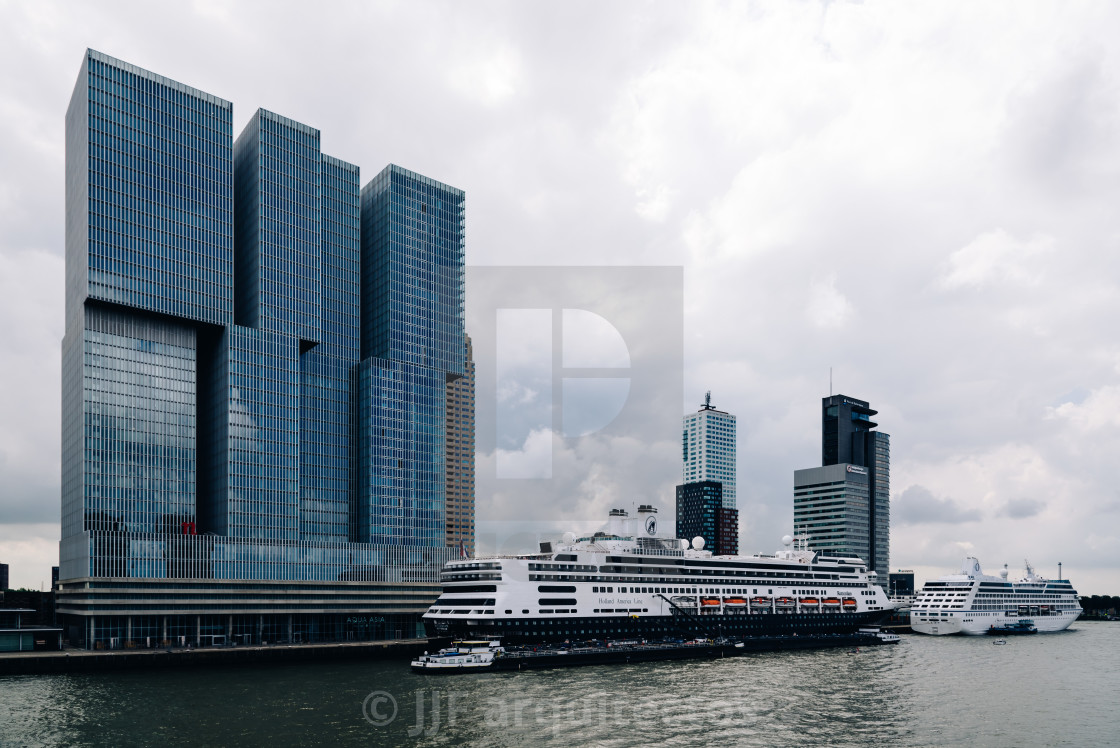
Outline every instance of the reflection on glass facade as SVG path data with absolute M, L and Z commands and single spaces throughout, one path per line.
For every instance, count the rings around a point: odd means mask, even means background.
M 83 399 L 84 529 L 139 533 L 180 532 L 181 523 L 194 521 L 195 501 L 196 419 L 196 358 L 194 329 L 187 325 L 153 321 L 137 315 L 123 315 L 102 307 L 91 306 L 86 309 L 86 324 L 83 334 Z
M 319 130 L 259 109 L 234 144 L 231 103 L 90 50 L 83 63 L 66 118 L 66 334 L 62 345 L 63 503 L 59 613 L 90 617 L 82 629 L 88 643 L 114 631 L 174 638 L 184 615 L 201 642 L 204 618 L 216 612 L 201 601 L 182 607 L 184 585 L 232 593 L 235 583 L 301 583 L 320 597 L 315 610 L 394 611 L 396 618 L 296 619 L 309 608 L 276 596 L 267 615 L 249 615 L 227 602 L 218 628 L 260 640 L 299 630 L 412 636 L 411 623 L 436 593 L 439 567 L 452 553 L 445 546 L 447 384 L 464 374 L 463 285 L 463 192 L 392 165 L 362 189 L 358 167 L 321 153 Z M 120 579 L 144 589 L 149 603 L 106 602 Z M 396 603 L 386 590 L 413 591 Z
M 362 354 L 431 368 L 461 377 L 464 373 L 463 318 L 464 314 L 463 271 L 465 194 L 460 190 L 391 164 L 362 189 Z
M 374 358 L 361 362 L 357 376 L 359 468 L 357 484 L 358 540 L 365 542 L 444 548 L 445 514 L 445 470 L 444 461 L 445 373 L 428 368 Z
M 85 121 L 72 123 L 84 131 L 88 227 L 84 287 L 67 290 L 79 304 L 83 297 L 223 325 L 232 319 L 233 306 L 232 104 L 91 51 L 86 58 L 83 90 L 77 90 L 71 113 Z
M 299 389 L 298 340 L 282 334 L 235 326 L 226 329 L 218 355 L 217 371 L 226 375 L 215 392 L 219 405 L 219 418 L 225 420 L 225 486 L 212 485 L 212 495 L 220 507 L 224 498 L 224 510 L 216 510 L 200 529 L 234 537 L 298 540 L 299 440 Z
M 320 343 L 300 355 L 300 539 L 350 540 L 352 473 L 352 400 L 351 370 L 358 361 L 360 316 L 359 233 L 360 188 L 358 167 L 325 155 L 321 163 L 322 206 L 321 255 L 321 326 Z
M 319 131 L 262 109 L 258 110 L 236 141 L 234 151 L 237 209 L 235 231 L 237 294 L 236 322 L 241 325 L 282 333 L 309 341 L 319 341 L 321 225 L 321 160 Z

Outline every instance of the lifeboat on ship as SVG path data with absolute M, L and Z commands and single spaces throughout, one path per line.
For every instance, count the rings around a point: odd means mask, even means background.
M 838 608 L 841 604 L 841 600 L 838 598 L 833 598 L 824 598 L 822 602 L 823 606 L 827 608 Z
M 718 608 L 720 605 L 720 600 L 717 598 L 702 598 L 700 602 L 702 608 Z
M 783 609 L 790 609 L 795 607 L 796 603 L 794 599 L 789 597 L 779 597 L 776 601 L 776 607 Z
M 843 598 L 843 606 L 845 609 L 849 609 L 853 610 L 857 608 L 857 600 L 854 598 Z
M 755 597 L 750 600 L 750 606 L 755 609 L 767 609 L 771 607 L 771 598 L 767 597 Z
M 803 608 L 807 607 L 814 608 L 818 608 L 820 604 L 819 598 L 813 597 L 803 597 L 799 599 L 800 604 Z
M 730 608 L 746 608 L 747 602 L 744 598 L 738 597 L 724 597 L 723 602 L 724 606 Z

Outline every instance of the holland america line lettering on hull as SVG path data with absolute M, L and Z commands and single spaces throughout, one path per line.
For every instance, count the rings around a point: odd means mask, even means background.
M 1009 582 L 1007 568 L 1002 569 L 999 576 L 985 575 L 977 558 L 969 556 L 963 560 L 960 572 L 927 582 L 911 606 L 911 627 L 914 632 L 935 635 L 963 634 L 968 635 L 984 635 L 993 627 L 1001 628 L 1025 622 L 1032 623 L 1038 632 L 1054 632 L 1066 629 L 1082 613 L 1077 594 L 1068 580 L 1048 580 L 1037 575 L 1030 564 L 1026 562 L 1026 575 L 1016 582 Z
M 623 510 L 612 510 L 607 530 L 577 539 L 569 532 L 559 544 L 541 543 L 540 553 L 449 561 L 442 571 L 442 593 L 423 616 L 428 634 L 435 637 L 500 637 L 504 643 L 561 641 L 568 640 L 721 636 L 736 637 L 805 634 L 851 633 L 885 621 L 895 608 L 861 559 L 848 556 L 825 556 L 784 537 L 785 548 L 772 555 L 717 556 L 703 549 L 703 539 L 689 541 L 657 536 L 656 508 L 642 504 L 633 518 Z

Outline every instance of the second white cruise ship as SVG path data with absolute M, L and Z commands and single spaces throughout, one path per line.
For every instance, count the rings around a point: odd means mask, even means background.
M 883 622 L 895 608 L 860 558 L 824 555 L 795 545 L 787 535 L 786 548 L 772 555 L 714 556 L 698 537 L 692 542 L 658 536 L 657 509 L 643 504 L 632 518 L 623 510 L 612 510 L 607 531 L 580 538 L 569 535 L 559 544 L 542 543 L 540 553 L 450 561 L 442 571 L 442 593 L 423 616 L 430 637 L 499 637 L 507 643 L 596 639 L 739 636 L 812 635 L 853 632 Z
M 999 576 L 984 575 L 977 559 L 971 556 L 964 559 L 960 572 L 927 582 L 911 606 L 911 627 L 914 632 L 935 635 L 963 634 L 981 635 L 1003 627 L 1029 621 L 1040 633 L 1065 630 L 1082 613 L 1077 594 L 1068 580 L 1048 580 L 1036 575 L 1030 564 L 1026 563 L 1026 575 L 1017 582 L 1009 582 L 1006 565 Z

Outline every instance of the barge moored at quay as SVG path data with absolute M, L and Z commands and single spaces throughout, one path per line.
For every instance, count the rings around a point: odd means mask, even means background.
M 646 641 L 590 642 L 574 645 L 551 645 L 503 647 L 496 641 L 474 641 L 458 642 L 433 654 L 425 653 L 411 662 L 412 672 L 428 674 L 464 674 L 472 672 L 507 671 L 608 664 L 624 664 L 671 660 L 724 658 L 743 655 L 747 653 L 845 647 L 854 652 L 863 647 L 899 643 L 900 637 L 870 627 L 853 633 L 810 635 L 762 636 L 736 640 L 729 639 L 650 642 Z

